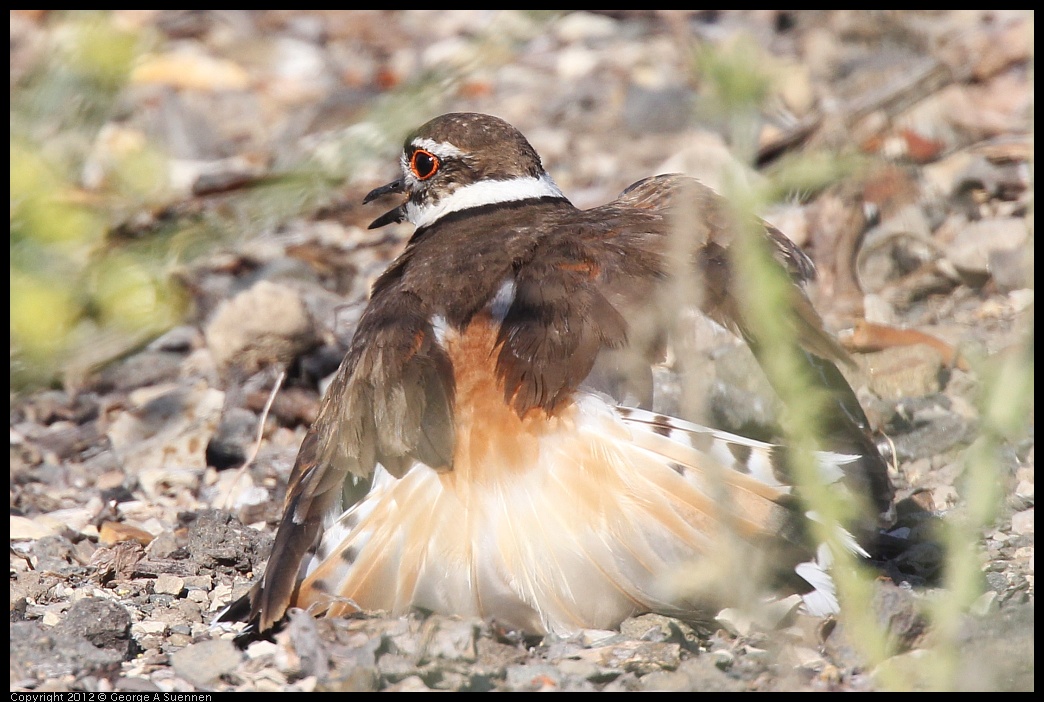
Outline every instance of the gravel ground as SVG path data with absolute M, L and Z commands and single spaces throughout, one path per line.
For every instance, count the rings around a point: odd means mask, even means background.
M 1033 276 L 1032 14 L 995 11 L 939 12 L 617 11 L 553 14 L 480 11 L 205 12 L 129 11 L 110 16 L 120 27 L 149 36 L 149 52 L 140 58 L 82 170 L 83 191 L 99 190 L 115 154 L 137 138 L 163 150 L 169 183 L 163 205 L 132 209 L 118 234 L 142 238 L 171 221 L 204 222 L 215 242 L 173 273 L 190 305 L 184 322 L 151 341 L 66 377 L 61 389 L 11 391 L 11 689 L 41 691 L 586 690 L 878 690 L 892 687 L 1033 690 L 1034 450 L 1032 402 L 1018 392 L 1032 384 Z M 403 131 L 445 111 L 483 111 L 503 116 L 527 134 L 561 188 L 581 207 L 604 203 L 633 181 L 655 173 L 683 171 L 724 188 L 723 172 L 756 186 L 780 180 L 794 155 L 859 153 L 867 167 L 760 212 L 811 253 L 821 272 L 812 297 L 859 363 L 851 378 L 871 418 L 893 443 L 902 546 L 881 558 L 867 605 L 893 642 L 884 660 L 870 660 L 844 614 L 831 623 L 796 615 L 766 624 L 728 611 L 708 630 L 654 614 L 626 620 L 618 631 L 588 631 L 569 639 L 524 639 L 484 621 L 435 616 L 386 617 L 378 613 L 321 621 L 297 612 L 274 638 L 237 646 L 235 632 L 210 626 L 215 613 L 248 588 L 263 569 L 295 451 L 352 333 L 369 285 L 409 238 L 410 226 L 366 231 L 378 211 L 360 206 L 363 193 L 390 178 Z M 682 397 L 697 419 L 729 430 L 773 433 L 781 411 L 746 350 L 712 334 L 701 340 L 698 402 Z M 975 528 L 978 595 L 947 631 L 926 613 L 947 596 L 943 526 L 973 511 L 985 486 L 997 500 Z M 67 15 L 15 11 L 11 16 L 12 94 L 69 28 Z M 713 76 L 721 56 L 756 67 L 772 78 L 760 113 L 723 118 Z M 964 478 L 965 459 L 988 447 L 986 483 Z M 957 671 L 933 678 L 939 649 L 952 646 Z M 296 196 L 270 186 L 275 176 L 303 173 Z M 739 157 L 747 124 L 755 131 L 753 157 Z M 267 399 L 283 371 L 285 376 L 256 439 Z M 667 366 L 658 381 L 669 405 L 673 386 Z M 1015 413 L 1014 429 L 997 419 Z

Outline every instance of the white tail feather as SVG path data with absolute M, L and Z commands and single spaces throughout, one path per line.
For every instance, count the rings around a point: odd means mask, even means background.
M 584 394 L 552 421 L 543 421 L 534 432 L 511 432 L 458 448 L 452 471 L 440 473 L 417 462 L 399 479 L 379 469 L 369 494 L 337 519 L 323 535 L 300 591 L 298 606 L 328 607 L 331 614 L 359 607 L 402 612 L 412 607 L 465 615 L 492 616 L 504 624 L 528 631 L 570 633 L 582 628 L 612 628 L 632 614 L 651 610 L 681 616 L 696 614 L 693 601 L 664 586 L 663 574 L 713 554 L 731 528 L 746 538 L 769 536 L 790 509 L 780 503 L 790 492 L 774 462 L 775 446 L 652 413 L 614 406 L 601 395 Z M 809 613 L 836 613 L 837 595 L 824 562 L 812 560 L 794 569 L 814 590 L 802 596 Z M 834 476 L 851 457 L 823 452 L 818 459 L 825 475 Z M 853 550 L 862 552 L 848 534 Z

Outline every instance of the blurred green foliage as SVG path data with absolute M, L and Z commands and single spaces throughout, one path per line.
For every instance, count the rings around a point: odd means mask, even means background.
M 766 177 L 760 186 L 753 186 L 738 173 L 724 173 L 724 195 L 734 211 L 735 221 L 751 223 L 740 229 L 734 248 L 737 259 L 738 290 L 744 293 L 738 303 L 765 340 L 761 365 L 786 407 L 785 438 L 792 469 L 800 485 L 808 510 L 819 515 L 811 524 L 818 541 L 829 546 L 834 562 L 831 571 L 842 607 L 841 615 L 852 641 L 872 667 L 892 654 L 887 630 L 878 624 L 872 608 L 866 606 L 872 597 L 874 576 L 844 544 L 842 528 L 859 522 L 860 507 L 851 497 L 822 483 L 813 452 L 824 444 L 819 438 L 822 415 L 830 409 L 824 392 L 816 390 L 807 365 L 801 361 L 793 310 L 787 306 L 787 288 L 793 284 L 774 261 L 753 216 L 778 200 L 805 197 L 855 174 L 863 161 L 854 154 L 800 151 L 790 154 L 765 172 Z M 754 163 L 757 134 L 765 107 L 773 91 L 773 76 L 762 50 L 750 40 L 740 39 L 726 46 L 702 45 L 694 52 L 693 70 L 700 84 L 704 112 L 723 116 L 732 151 L 750 165 Z M 894 677 L 883 682 L 885 687 L 904 688 L 906 683 Z
M 752 163 L 761 121 L 761 111 L 772 93 L 774 78 L 763 53 L 750 37 L 741 34 L 738 39 L 726 45 L 701 43 L 694 46 L 692 67 L 699 84 L 700 99 L 696 115 L 701 121 L 719 124 L 736 158 L 746 163 Z
M 33 52 L 34 62 L 11 80 L 11 388 L 73 380 L 101 364 L 130 351 L 178 321 L 187 303 L 170 276 L 173 268 L 224 242 L 272 231 L 293 216 L 314 210 L 337 196 L 336 191 L 364 165 L 387 162 L 400 149 L 400 139 L 415 126 L 439 113 L 463 76 L 511 62 L 514 47 L 555 15 L 500 14 L 488 31 L 471 38 L 462 65 L 449 65 L 414 77 L 396 89 L 376 96 L 357 123 L 303 139 L 292 158 L 222 197 L 220 208 L 199 198 L 185 208 L 168 181 L 169 157 L 137 129 L 123 126 L 133 121 L 135 96 L 128 90 L 132 71 L 146 53 L 163 50 L 162 38 L 141 27 L 129 28 L 119 15 L 98 11 L 49 12 L 43 19 L 47 44 Z
M 849 551 L 837 544 L 836 524 L 846 524 L 854 508 L 836 491 L 825 489 L 818 482 L 810 451 L 818 444 L 816 418 L 824 409 L 793 354 L 796 346 L 780 286 L 787 286 L 756 233 L 748 231 L 738 239 L 740 288 L 748 294 L 740 301 L 753 324 L 774 341 L 765 345 L 769 352 L 763 364 L 788 409 L 787 442 L 793 450 L 793 466 L 803 483 L 808 507 L 820 516 L 816 537 L 832 546 L 836 561 L 832 572 L 837 586 L 848 640 L 862 653 L 882 689 L 952 690 L 961 684 L 962 630 L 967 616 L 984 591 L 982 534 L 997 518 L 1004 492 L 1003 449 L 1032 436 L 1033 380 L 1032 328 L 1021 346 L 999 357 L 978 360 L 973 366 L 980 383 L 981 434 L 963 455 L 962 504 L 945 518 L 938 541 L 946 550 L 942 586 L 923 607 L 931 622 L 930 643 L 914 672 L 892 664 L 898 651 L 887 627 L 870 605 L 875 574 L 860 566 Z M 755 129 L 751 129 L 773 87 L 758 46 L 742 40 L 725 47 L 700 46 L 692 65 L 712 114 L 725 115 L 733 152 L 753 162 Z M 744 178 L 725 178 L 731 184 L 724 193 L 742 222 L 779 199 L 807 195 L 843 179 L 855 177 L 869 164 L 861 154 L 804 151 L 787 156 L 767 170 L 765 185 L 752 189 Z
M 120 245 L 110 235 L 129 215 L 162 201 L 167 191 L 165 155 L 144 140 L 130 137 L 110 128 L 135 59 L 147 47 L 148 39 L 139 32 L 117 26 L 110 15 L 92 10 L 48 15 L 47 45 L 36 52 L 33 63 L 11 85 L 10 158 L 11 389 L 55 382 L 70 369 L 86 370 L 95 362 L 124 352 L 176 322 L 182 306 L 169 281 L 164 259 L 151 248 Z M 92 188 L 83 185 L 89 168 L 103 169 Z M 105 161 L 99 164 L 98 143 L 105 140 Z

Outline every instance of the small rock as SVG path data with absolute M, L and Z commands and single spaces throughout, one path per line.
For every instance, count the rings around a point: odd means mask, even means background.
M 174 351 L 184 353 L 202 345 L 203 341 L 200 331 L 193 325 L 180 325 L 169 330 L 151 342 L 148 346 L 148 350 Z
M 797 667 L 812 671 L 822 671 L 828 664 L 824 657 L 817 651 L 805 646 L 794 645 L 789 648 L 789 652 L 792 656 Z
M 386 679 L 390 681 L 401 681 L 416 673 L 417 669 L 416 662 L 411 658 L 407 656 L 395 653 L 386 653 L 379 658 L 377 663 L 380 674 Z
M 745 644 L 742 648 L 743 655 L 746 660 L 761 661 L 767 661 L 770 657 L 769 651 L 763 648 L 749 644 Z
M 858 260 L 858 277 L 863 289 L 872 292 L 881 292 L 889 282 L 900 277 L 933 258 L 935 252 L 927 242 L 931 241 L 931 228 L 923 209 L 916 205 L 909 205 L 899 209 L 889 217 L 867 231 L 863 238 Z
M 579 640 L 582 645 L 586 647 L 590 647 L 598 645 L 619 636 L 618 632 L 610 630 L 594 629 L 586 629 L 581 632 Z
M 146 350 L 139 354 L 132 355 L 103 369 L 94 385 L 97 390 L 107 391 L 127 392 L 135 389 L 173 381 L 178 378 L 185 357 L 184 353 L 159 350 Z
M 658 643 L 631 641 L 625 641 L 617 644 L 589 650 L 581 658 L 587 660 L 594 660 L 604 666 L 621 669 L 640 676 L 659 670 L 675 670 L 680 663 L 681 647 L 674 643 Z
M 135 636 L 157 636 L 166 633 L 168 626 L 165 622 L 153 620 L 147 620 L 134 623 L 131 628 L 132 632 Z
M 1011 522 L 1013 532 L 1020 535 L 1030 535 L 1034 533 L 1034 508 L 1029 508 L 1013 515 Z
M 1014 494 L 1010 499 L 1009 502 L 1013 507 L 1021 511 L 1034 505 L 1034 496 L 1035 486 L 1034 482 L 1024 479 L 1019 481 L 1015 489 Z
M 589 76 L 598 66 L 600 58 L 598 52 L 581 46 L 573 46 L 562 50 L 557 56 L 555 63 L 557 77 L 563 81 L 580 81 Z
M 130 77 L 131 82 L 136 85 L 161 85 L 182 89 L 208 91 L 242 91 L 250 85 L 250 76 L 242 67 L 231 61 L 212 57 L 200 51 L 182 50 L 148 55 L 135 68 Z
M 380 689 L 380 675 L 378 669 L 374 666 L 350 666 L 346 670 L 338 669 L 321 683 L 316 689 L 322 692 L 375 692 Z
M 296 661 L 296 669 L 304 676 L 314 675 L 321 680 L 329 673 L 329 655 L 326 644 L 320 636 L 315 618 L 305 611 L 297 610 L 291 612 L 286 629 L 279 637 L 279 641 L 283 643 Z
M 564 43 L 570 43 L 610 38 L 616 36 L 619 32 L 620 25 L 615 19 L 601 15 L 580 11 L 567 14 L 553 24 L 553 30 L 556 37 Z
M 150 680 L 144 678 L 132 677 L 121 677 L 116 680 L 114 684 L 114 689 L 119 691 L 128 692 L 153 692 L 157 693 L 161 692 L 161 688 Z
M 144 550 L 138 541 L 124 541 L 107 548 L 103 547 L 96 550 L 91 557 L 90 564 L 95 570 L 97 575 L 102 581 L 114 580 L 126 580 L 132 577 L 135 571 L 144 558 Z
M 149 543 L 146 552 L 151 559 L 167 559 L 180 547 L 177 536 L 171 530 L 164 530 Z
M 144 651 L 145 655 L 158 655 L 166 642 L 166 633 L 164 629 L 164 634 L 152 634 L 141 636 L 136 636 L 136 640 L 140 649 Z
M 627 637 L 646 641 L 679 643 L 683 646 L 697 638 L 696 632 L 688 624 L 673 618 L 657 614 L 647 614 L 636 617 L 629 618 L 622 623 L 620 627 L 621 634 Z
M 25 620 L 28 603 L 25 597 L 12 597 L 10 604 L 10 621 L 12 622 Z
M 419 676 L 413 675 L 404 679 L 399 682 L 384 688 L 384 692 L 428 692 L 433 690 L 427 686 Z
M 508 667 L 506 671 L 505 684 L 507 689 L 511 691 L 546 691 L 559 689 L 563 678 L 562 673 L 557 667 L 545 664 L 531 664 L 529 665 L 513 665 Z
M 721 670 L 728 670 L 735 662 L 736 657 L 734 652 L 728 649 L 721 648 L 710 651 L 708 655 L 716 667 Z
M 193 639 L 190 635 L 180 632 L 171 631 L 167 636 L 165 640 L 161 645 L 161 649 L 165 651 L 170 651 L 184 648 L 192 643 Z
M 747 687 L 742 679 L 733 676 L 725 672 L 731 665 L 733 658 L 729 658 L 728 665 L 722 665 L 719 659 L 711 655 L 700 655 L 700 656 L 683 661 L 677 671 L 684 673 L 690 681 L 688 689 L 703 692 L 732 692 L 747 691 Z M 722 649 L 719 653 L 729 653 Z
M 36 540 L 41 539 L 49 535 L 56 534 L 61 531 L 61 525 L 57 523 L 41 523 L 40 521 L 17 515 L 11 515 L 9 524 L 10 536 L 10 540 Z
M 1024 246 L 1019 248 L 990 252 L 988 262 L 989 269 L 999 291 L 1009 293 L 1029 288 L 1033 285 L 1034 266 L 1032 254 L 1028 256 Z
M 1019 313 L 1025 311 L 1033 306 L 1035 298 L 1035 291 L 1030 288 L 1011 290 L 1008 295 L 1009 301 L 1014 312 Z
M 739 609 L 731 608 L 725 608 L 716 615 L 715 620 L 720 626 L 734 636 L 744 636 L 750 633 L 754 627 L 754 623 L 753 619 L 749 613 Z
M 274 656 L 279 651 L 279 647 L 275 642 L 264 640 L 259 640 L 251 643 L 246 649 L 246 656 L 251 659 L 256 659 L 269 656 Z
M 895 680 L 904 680 L 904 686 L 917 691 L 930 691 L 931 666 L 927 664 L 931 661 L 931 652 L 927 649 L 917 649 L 889 657 L 880 663 L 872 672 L 873 676 L 880 681 Z
M 317 343 L 317 329 L 299 292 L 290 286 L 263 280 L 221 305 L 216 311 L 205 329 L 206 342 L 219 368 L 237 367 L 249 375 L 273 363 L 286 364 Z
M 36 434 L 34 438 L 36 447 L 50 460 L 63 463 L 67 460 L 76 458 L 93 445 L 97 445 L 100 438 L 101 424 L 95 421 L 91 421 L 83 424 L 76 424 L 71 421 L 57 421 Z
M 688 675 L 681 671 L 656 671 L 640 678 L 640 686 L 643 691 L 681 692 L 693 690 L 692 683 Z
M 879 622 L 887 631 L 899 651 L 905 651 L 916 647 L 928 631 L 928 621 L 921 611 L 916 598 L 910 590 L 901 588 L 886 582 L 876 581 L 871 605 Z
M 976 600 L 969 608 L 970 613 L 975 616 L 982 617 L 996 611 L 997 607 L 996 603 L 999 593 L 994 590 L 988 590 L 979 597 Z
M 185 579 L 164 574 L 156 579 L 156 584 L 152 586 L 152 591 L 158 594 L 171 594 L 175 596 L 180 595 L 185 588 Z
M 233 599 L 233 586 L 220 583 L 213 587 L 208 596 L 210 603 L 208 611 L 217 611 L 228 605 Z M 244 594 L 248 588 L 244 586 L 243 590 Z
M 986 277 L 990 272 L 991 257 L 1006 251 L 1024 251 L 1028 237 L 1026 221 L 1022 218 L 993 217 L 972 221 L 960 229 L 946 250 L 947 257 L 959 271 Z
M 594 682 L 604 682 L 607 677 L 611 679 L 616 674 L 594 663 L 589 661 L 570 659 L 562 659 L 555 664 L 564 675 Z
M 970 442 L 975 436 L 976 422 L 953 410 L 953 404 L 949 397 L 940 392 L 922 397 L 913 397 L 900 401 L 895 407 L 895 414 L 890 420 L 886 432 L 894 441 L 896 454 L 901 461 L 935 456 L 963 442 Z M 932 473 L 938 473 L 937 468 L 933 468 Z M 939 482 L 937 475 L 934 482 Z
M 268 557 L 272 536 L 261 533 L 254 529 L 242 526 L 231 514 L 217 510 L 205 510 L 200 512 L 189 528 L 188 544 L 187 548 L 201 566 L 209 568 L 221 567 L 230 568 L 240 572 L 247 572 L 255 569 Z
M 184 633 L 190 631 L 189 624 L 202 622 L 202 614 L 199 604 L 187 599 L 180 599 L 174 601 L 170 606 L 154 608 L 152 615 L 153 619 L 167 624 L 170 631 Z
M 184 578 L 184 586 L 190 590 L 200 590 L 209 591 L 212 585 L 213 579 L 210 575 L 198 575 L 194 576 L 188 576 Z
M 171 654 L 170 660 L 175 673 L 180 677 L 198 687 L 206 687 L 213 681 L 222 675 L 233 672 L 239 666 L 242 655 L 230 640 L 214 639 L 188 646 Z
M 450 618 L 428 619 L 434 626 L 434 631 L 430 631 L 426 636 L 427 643 L 425 654 L 431 658 L 436 658 L 448 661 L 473 661 L 477 659 L 476 642 L 480 629 L 479 621 L 473 620 L 458 620 Z
M 209 603 L 209 597 L 206 591 L 202 589 L 189 589 L 186 596 L 188 600 L 204 605 Z
M 734 152 L 727 146 L 722 136 L 714 132 L 689 130 L 672 155 L 651 170 L 656 173 L 672 173 L 677 172 L 692 176 L 719 192 L 725 191 L 734 178 L 739 187 L 748 186 L 755 187 L 763 185 L 766 181 L 765 177 L 738 158 Z
M 83 637 L 99 648 L 111 649 L 123 656 L 129 656 L 132 647 L 130 614 L 123 606 L 106 599 L 88 597 L 74 603 L 57 629 L 65 635 L 72 637 Z
M 41 680 L 102 669 L 119 664 L 125 657 L 113 648 L 99 648 L 81 636 L 75 636 L 58 630 L 45 628 L 37 621 L 12 622 L 10 629 L 10 662 L 13 682 L 15 680 L 14 671 L 18 671 L 19 679 Z
M 941 387 L 940 375 L 943 368 L 943 359 L 936 350 L 927 345 L 917 345 L 893 347 L 876 352 L 865 354 L 862 359 L 871 391 L 885 399 L 897 400 L 908 397 L 918 397 L 938 392 Z
M 88 526 L 97 515 L 97 507 L 93 508 L 89 506 L 82 508 L 59 509 L 49 512 L 46 516 L 51 519 L 61 523 L 66 529 L 75 532 L 83 533 Z
M 172 467 L 201 466 L 205 463 L 204 452 L 207 441 L 214 431 L 224 402 L 224 393 L 203 383 L 198 383 L 192 386 L 174 385 L 151 389 L 147 392 L 140 391 L 131 396 L 131 400 L 136 406 L 130 411 L 121 413 L 108 427 L 107 435 L 114 449 L 129 471 L 135 471 L 145 495 L 151 499 L 160 495 L 170 482 L 185 478 L 179 477 Z M 195 482 L 198 476 L 192 471 L 183 471 Z

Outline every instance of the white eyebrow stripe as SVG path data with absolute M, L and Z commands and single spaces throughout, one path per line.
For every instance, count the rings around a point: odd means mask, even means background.
M 410 144 L 414 149 L 422 149 L 429 152 L 441 158 L 458 158 L 463 156 L 464 152 L 449 142 L 437 142 L 429 138 L 422 138 L 418 137 L 411 141 Z
M 565 196 L 548 174 L 544 173 L 537 177 L 529 176 L 497 181 L 479 181 L 459 188 L 435 203 L 420 205 L 410 202 L 406 205 L 407 219 L 418 228 L 428 226 L 450 213 L 497 203 L 518 201 L 548 197 L 566 200 Z

